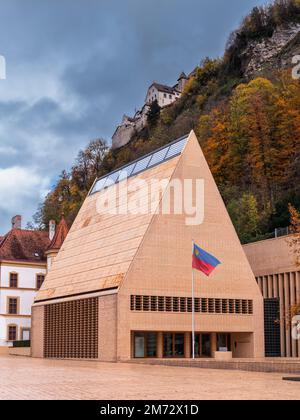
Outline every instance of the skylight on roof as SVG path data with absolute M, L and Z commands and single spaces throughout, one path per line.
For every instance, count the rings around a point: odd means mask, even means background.
M 148 156 L 144 158 L 143 158 L 137 162 L 134 169 L 132 173 L 132 175 L 134 175 L 138 173 L 147 169 L 152 156 Z
M 92 189 L 90 194 L 94 194 L 119 182 L 125 179 L 135 175 L 151 168 L 160 164 L 181 154 L 187 141 L 188 137 L 186 136 L 155 151 L 148 155 L 142 157 L 136 161 L 129 164 L 120 169 L 109 174 L 97 180 L 94 185 Z

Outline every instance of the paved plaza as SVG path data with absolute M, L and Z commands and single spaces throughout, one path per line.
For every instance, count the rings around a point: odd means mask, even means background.
M 39 400 L 54 399 L 93 399 L 97 400 L 106 399 L 175 399 L 182 400 L 237 399 L 300 399 L 300 383 L 282 381 L 282 374 L 271 374 L 233 371 L 211 370 L 165 366 L 153 366 L 133 364 L 116 364 L 89 362 L 57 361 L 1 356 L 0 361 L 0 399 L 35 399 Z

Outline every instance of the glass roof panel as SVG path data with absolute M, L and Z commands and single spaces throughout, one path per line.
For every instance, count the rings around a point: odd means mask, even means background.
M 106 180 L 107 177 L 103 178 L 102 178 L 98 180 L 95 184 L 94 189 L 93 187 L 92 193 L 94 193 L 98 192 L 102 190 L 105 184 Z
M 163 149 L 153 153 L 152 157 L 151 158 L 151 162 L 150 160 L 149 166 L 153 166 L 158 164 L 164 161 L 165 158 L 170 146 L 168 145 Z
M 95 184 L 94 188 L 92 189 L 91 194 L 98 192 L 105 188 L 107 188 L 121 181 L 145 170 L 151 167 L 158 165 L 166 160 L 170 159 L 181 154 L 184 147 L 186 143 L 188 137 L 185 137 L 178 140 L 146 156 L 142 157 L 138 160 L 104 177 L 99 179 Z
M 119 175 L 119 171 L 115 172 L 107 176 L 106 182 L 104 186 L 104 188 L 105 188 L 109 187 L 113 185 L 118 181 Z
M 149 163 L 152 156 L 153 155 L 140 159 L 142 160 L 138 161 L 135 167 L 133 172 L 132 173 L 133 175 L 142 171 L 146 169 L 147 169 Z
M 134 163 L 120 170 L 120 173 L 118 181 L 120 182 L 121 181 L 125 179 L 130 177 L 136 164 L 137 163 Z
M 170 146 L 169 150 L 166 157 L 167 159 L 175 156 L 181 154 L 182 151 L 186 143 L 186 139 L 182 139 L 182 140 Z

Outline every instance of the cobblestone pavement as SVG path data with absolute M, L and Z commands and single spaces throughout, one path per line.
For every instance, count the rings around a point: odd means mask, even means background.
M 90 362 L 56 361 L 0 356 L 0 399 L 33 399 L 37 400 L 62 399 L 155 399 L 199 400 L 217 399 L 300 399 L 300 382 L 282 382 L 282 374 L 273 374 L 215 370 L 205 370 L 194 368 L 189 368 L 127 364 L 115 364 Z

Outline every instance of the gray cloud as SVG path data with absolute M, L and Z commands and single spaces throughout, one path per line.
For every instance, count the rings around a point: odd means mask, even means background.
M 25 219 L 30 219 L 46 191 L 50 188 L 62 169 L 70 167 L 79 149 L 85 146 L 90 139 L 100 137 L 109 139 L 123 114 L 132 112 L 143 103 L 147 85 L 154 80 L 173 84 L 181 70 L 189 71 L 205 57 L 221 55 L 228 35 L 239 23 L 244 15 L 256 4 L 264 4 L 263 0 L 188 0 L 184 2 L 175 0 L 45 0 L 1 0 L 0 53 L 7 58 L 7 80 L 0 83 L 0 204 L 0 234 L 9 229 L 9 219 L 15 213 L 23 212 Z

